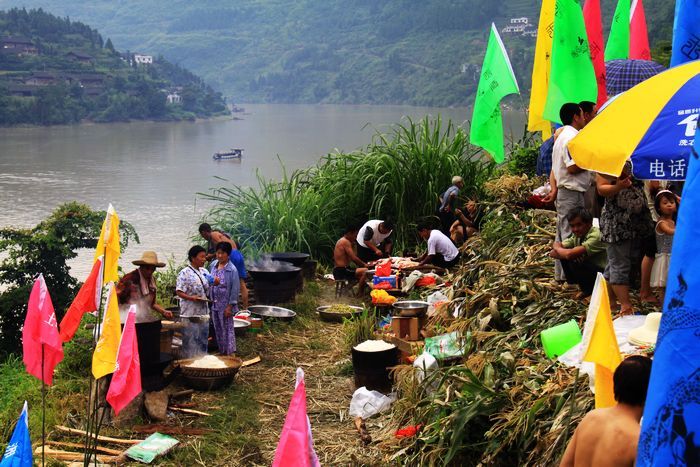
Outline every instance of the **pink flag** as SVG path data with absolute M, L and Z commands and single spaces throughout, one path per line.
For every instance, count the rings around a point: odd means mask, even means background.
M 84 314 L 94 312 L 98 310 L 100 305 L 102 288 L 102 274 L 103 256 L 100 256 L 94 263 L 91 273 L 83 284 L 63 318 L 60 324 L 60 334 L 63 342 L 67 342 L 71 340 L 78 328 Z
M 48 385 L 52 385 L 53 372 L 55 367 L 63 358 L 62 342 L 58 330 L 54 309 L 43 275 L 41 273 L 34 283 L 29 299 L 27 313 L 24 324 L 22 337 L 23 345 L 23 359 L 27 372 L 41 380 Z M 43 358 L 43 376 L 42 373 L 42 356 Z
M 307 415 L 304 373 L 301 368 L 297 368 L 296 379 L 296 387 L 290 403 L 273 462 L 273 467 L 292 466 L 307 467 L 316 467 L 321 465 L 314 450 L 313 441 L 309 419 Z
M 644 9 L 643 0 L 633 0 L 630 12 L 630 44 L 629 59 L 651 60 L 649 41 Z
M 597 100 L 598 107 L 602 106 L 607 100 L 604 48 L 600 0 L 586 0 L 583 10 L 584 19 L 586 27 L 590 54 L 594 67 L 598 89 Z
M 117 359 L 116 371 L 113 374 L 106 398 L 116 415 L 125 407 L 142 391 L 140 371 L 140 363 L 135 328 L 135 319 L 136 309 L 133 304 L 130 308 L 121 338 Z

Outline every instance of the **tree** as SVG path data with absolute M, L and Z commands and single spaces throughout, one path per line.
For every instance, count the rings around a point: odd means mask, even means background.
M 115 52 L 115 50 L 111 40 L 111 38 L 108 38 L 105 44 L 105 47 L 113 53 Z
M 5 287 L 0 293 L 0 355 L 20 352 L 21 327 L 26 313 L 26 307 L 33 281 L 37 274 L 43 273 L 59 320 L 73 298 L 78 284 L 76 279 L 70 276 L 67 261 L 77 256 L 77 250 L 83 248 L 95 248 L 105 215 L 105 211 L 93 211 L 86 205 L 74 202 L 61 205 L 46 219 L 31 229 L 21 229 L 9 228 L 0 229 L 0 250 L 7 256 L 0 264 L 0 282 Z M 120 227 L 122 248 L 126 248 L 131 241 L 139 241 L 134 228 L 127 222 L 122 221 Z

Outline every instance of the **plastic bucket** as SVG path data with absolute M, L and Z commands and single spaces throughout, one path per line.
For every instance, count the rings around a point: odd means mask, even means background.
M 582 334 L 575 320 L 573 319 L 565 323 L 558 325 L 543 331 L 540 336 L 545 353 L 548 358 L 554 358 L 562 355 L 577 344 L 582 341 Z

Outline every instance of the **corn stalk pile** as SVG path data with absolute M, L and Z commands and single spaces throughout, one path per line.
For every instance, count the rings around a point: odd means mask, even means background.
M 553 261 L 548 255 L 555 228 L 554 213 L 536 210 L 523 211 L 507 205 L 499 205 L 489 212 L 481 235 L 470 240 L 463 250 L 466 260 L 452 278 L 452 303 L 431 324 L 437 329 L 461 332 L 465 346 L 465 357 L 453 365 L 442 363 L 440 368 L 418 385 L 414 371 L 408 367 L 397 370 L 401 399 L 394 405 L 391 428 L 423 424 L 417 437 L 397 442 L 388 430 L 384 445 L 393 452 L 392 460 L 412 465 L 556 465 L 576 425 L 593 404 L 586 377 L 577 378 L 576 369 L 566 368 L 544 355 L 539 338 L 540 331 L 574 318 L 579 321 L 585 316 L 586 306 L 572 298 L 575 290 L 565 290 L 553 280 Z M 515 192 L 523 190 L 518 182 Z

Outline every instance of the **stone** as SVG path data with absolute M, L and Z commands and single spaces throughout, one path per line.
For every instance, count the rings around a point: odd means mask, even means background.
M 145 393 L 145 406 L 148 416 L 154 421 L 166 421 L 167 417 L 167 410 L 169 399 L 169 393 L 165 390 L 160 391 L 150 392 Z

